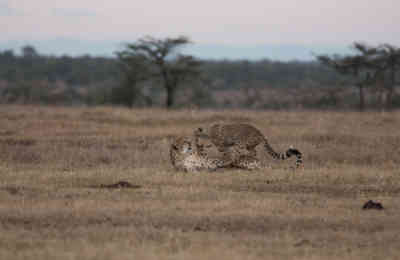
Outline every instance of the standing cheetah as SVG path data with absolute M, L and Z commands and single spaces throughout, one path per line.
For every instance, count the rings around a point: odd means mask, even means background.
M 256 160 L 256 146 L 263 142 L 265 150 L 275 159 L 285 160 L 293 155 L 296 156 L 296 168 L 302 164 L 302 156 L 301 152 L 293 148 L 288 149 L 285 153 L 278 153 L 270 146 L 267 140 L 259 130 L 248 124 L 213 124 L 208 129 L 198 128 L 194 133 L 196 145 L 200 154 L 201 154 L 205 147 L 201 142 L 204 139 L 208 140 L 217 147 L 218 150 L 224 154 L 223 161 L 227 164 L 234 164 L 238 160 L 251 162 Z

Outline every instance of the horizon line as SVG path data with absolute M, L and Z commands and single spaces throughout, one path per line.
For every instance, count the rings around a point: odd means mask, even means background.
M 285 61 L 310 61 L 315 60 L 315 54 L 346 54 L 352 52 L 351 46 L 343 44 L 316 44 L 290 43 L 265 43 L 243 44 L 211 43 L 192 43 L 184 47 L 181 52 L 188 55 L 192 55 L 201 59 L 208 60 L 249 60 L 253 61 L 262 60 Z M 131 42 L 129 41 L 97 40 L 84 40 L 65 38 L 53 38 L 55 39 L 37 40 L 12 40 L 0 41 L 0 51 L 11 50 L 19 54 L 23 46 L 32 46 L 41 54 L 51 56 L 66 56 L 77 57 L 82 56 L 109 57 L 115 57 L 115 52 L 123 48 L 123 44 Z

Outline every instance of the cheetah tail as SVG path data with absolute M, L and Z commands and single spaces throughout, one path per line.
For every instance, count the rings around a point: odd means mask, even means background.
M 293 155 L 296 156 L 296 168 L 297 168 L 302 165 L 303 161 L 302 158 L 302 154 L 298 149 L 294 148 L 292 147 L 294 146 L 290 146 L 288 150 L 286 152 L 287 157 L 289 157 Z
M 285 160 L 294 155 L 295 157 L 296 155 L 296 168 L 299 167 L 302 163 L 302 154 L 299 150 L 292 147 L 291 147 L 284 153 L 279 153 L 274 150 L 269 144 L 267 140 L 265 138 L 264 146 L 267 152 L 275 159 L 281 160 Z

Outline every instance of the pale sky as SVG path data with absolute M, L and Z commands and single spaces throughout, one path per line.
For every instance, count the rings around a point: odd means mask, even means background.
M 194 43 L 201 44 L 246 45 L 275 44 L 334 45 L 349 45 L 356 40 L 373 44 L 378 43 L 388 43 L 400 45 L 400 0 L 330 0 L 277 0 L 273 1 L 261 0 L 199 0 L 195 1 L 187 0 L 115 0 L 111 1 L 91 0 L 0 0 L 0 50 L 2 42 L 17 41 L 42 41 L 58 39 L 67 39 L 83 41 L 101 41 L 124 42 L 131 41 L 146 35 L 158 37 L 185 35 L 191 38 Z

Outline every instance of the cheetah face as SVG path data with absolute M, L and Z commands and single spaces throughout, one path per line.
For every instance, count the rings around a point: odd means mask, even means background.
M 173 152 L 178 153 L 182 155 L 187 155 L 193 152 L 192 145 L 192 144 L 189 140 L 185 140 L 179 139 L 177 141 L 173 143 L 171 149 L 172 147 Z
M 192 148 L 191 143 L 187 142 L 183 142 L 185 143 L 182 145 L 181 153 L 183 154 L 187 154 L 192 152 L 193 151 Z
M 170 158 L 171 162 L 175 167 L 179 167 L 179 165 L 183 163 L 186 159 L 194 154 L 193 147 L 191 139 L 190 139 L 186 137 L 181 137 L 177 139 L 171 144 L 170 149 Z

